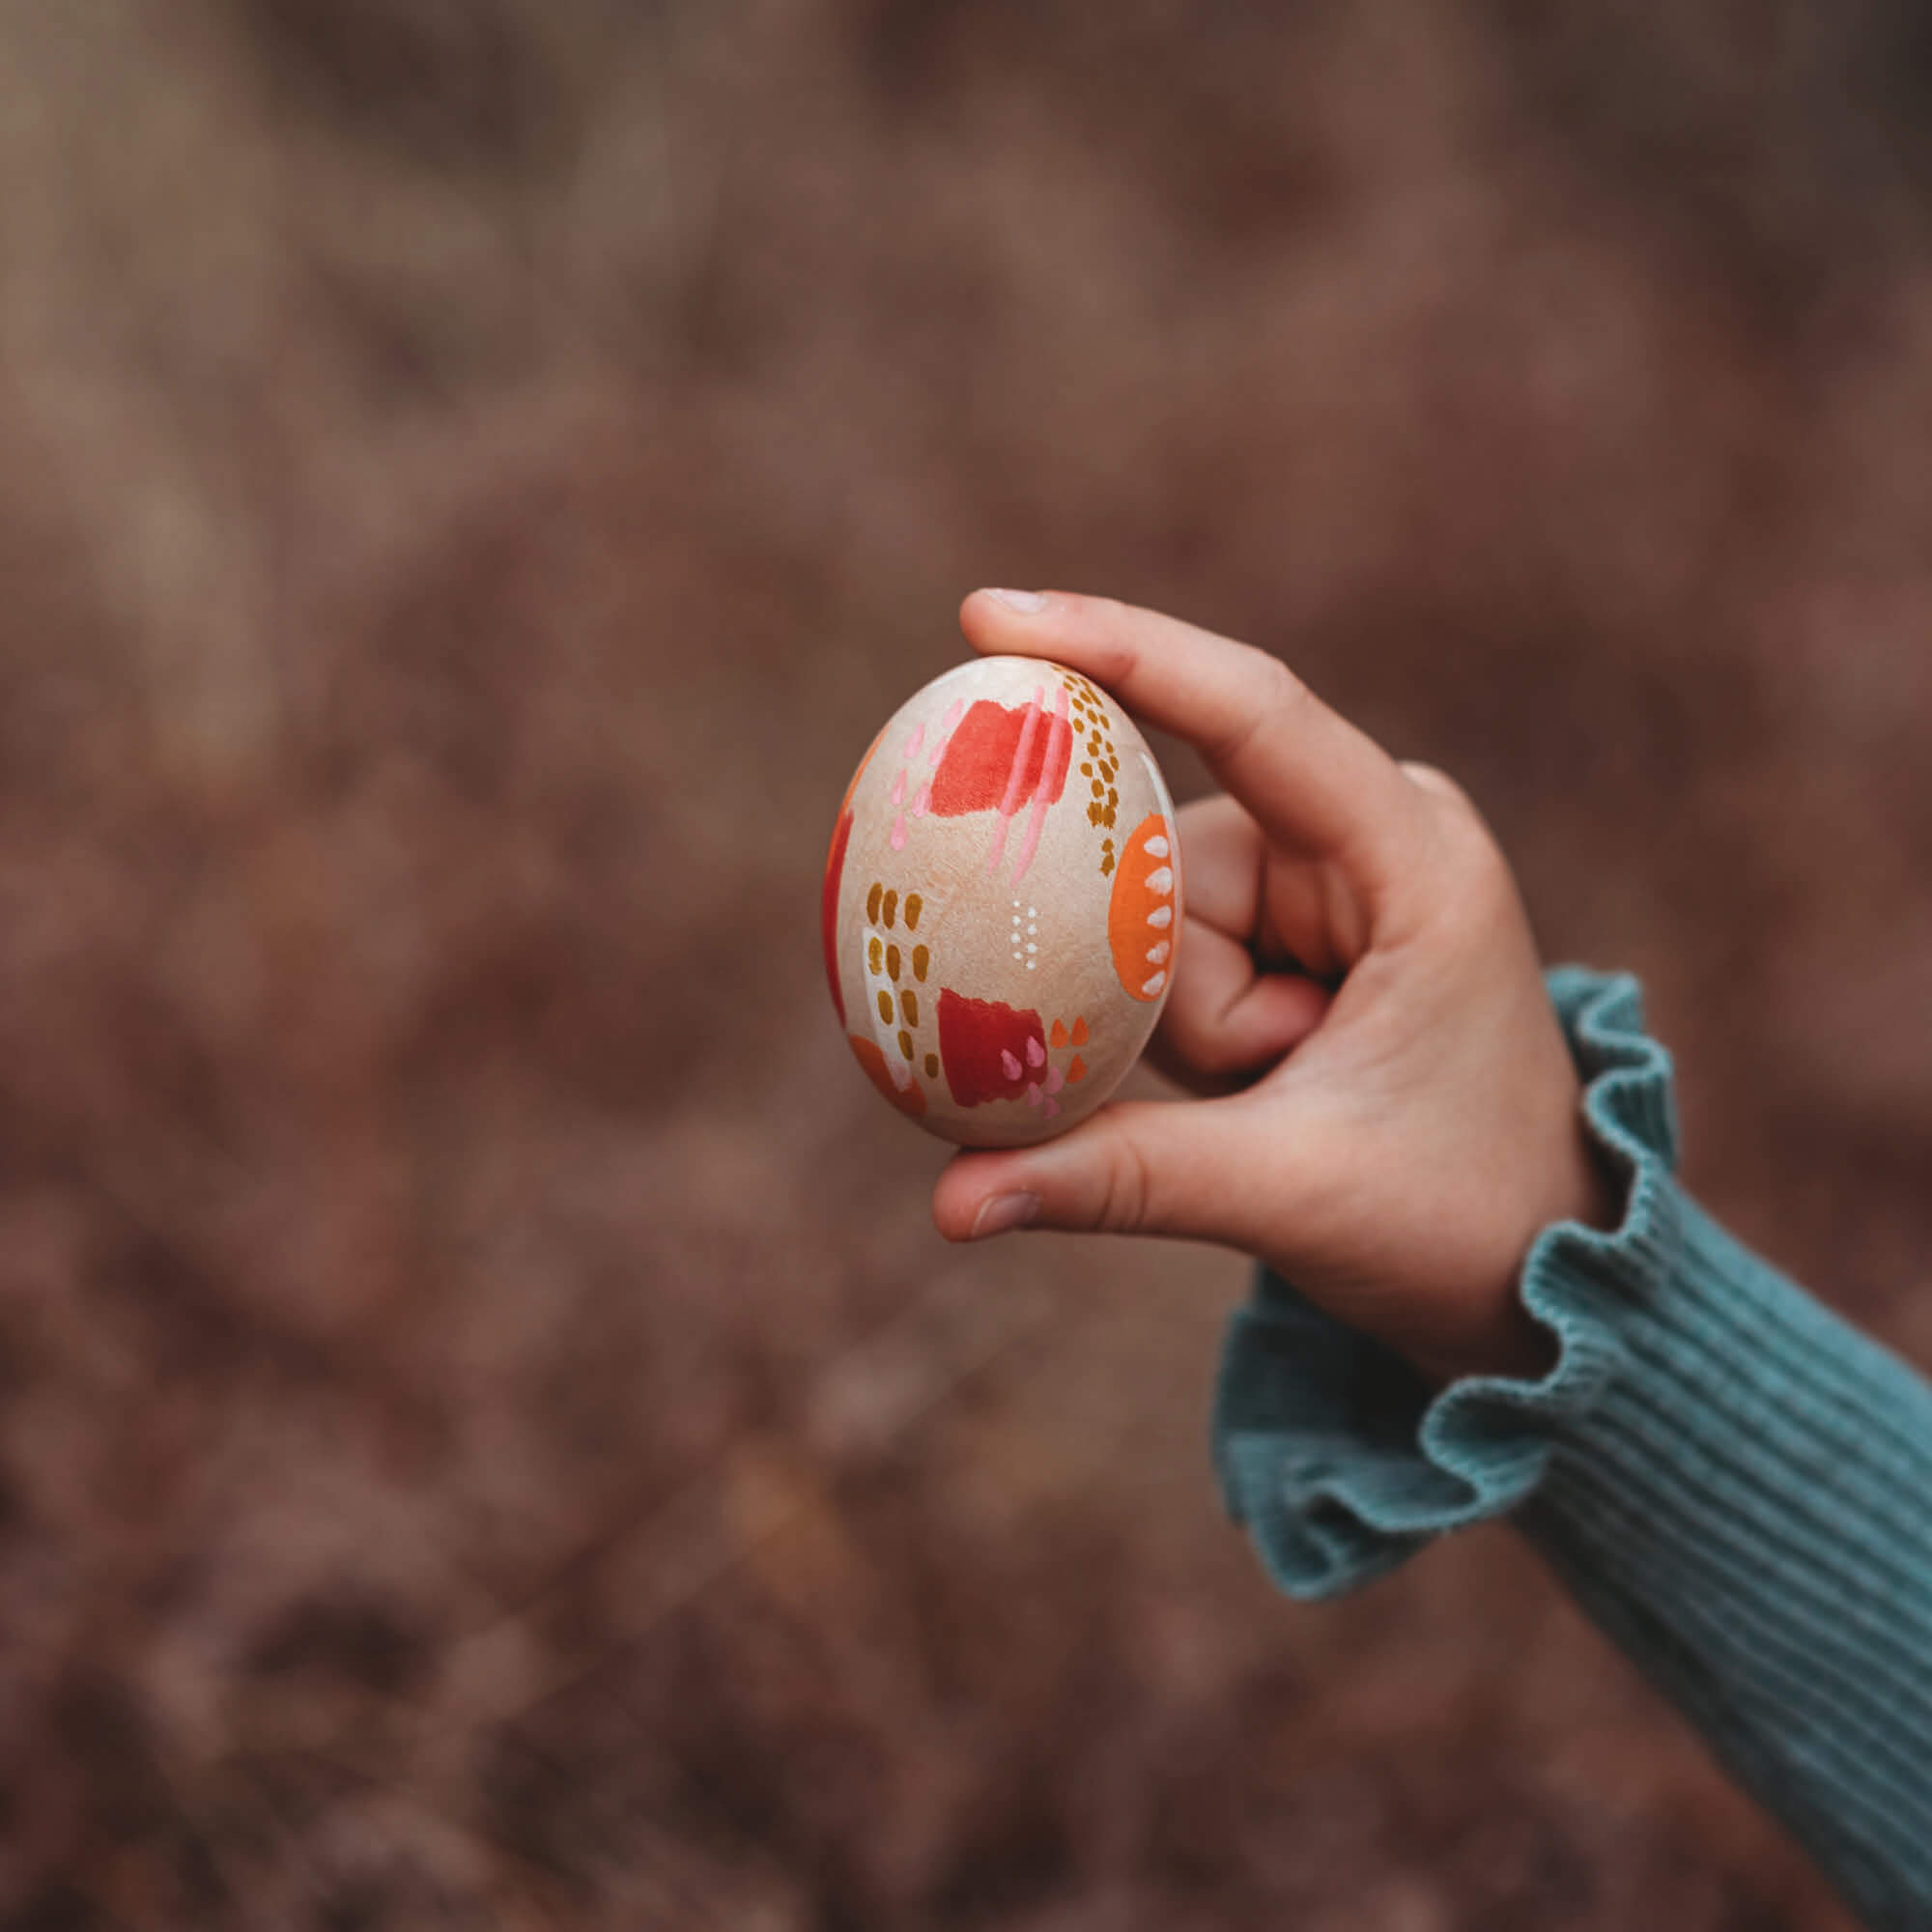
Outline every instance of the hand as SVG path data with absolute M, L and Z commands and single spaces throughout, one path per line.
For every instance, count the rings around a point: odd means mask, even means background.
M 1613 1190 L 1585 1138 L 1576 1073 L 1542 980 L 1537 951 L 1509 867 L 1473 806 L 1448 779 L 1427 767 L 1401 764 L 1309 693 L 1275 658 L 1167 617 L 1094 598 L 980 591 L 964 602 L 961 628 L 978 651 L 1051 658 L 1088 674 L 1137 716 L 1192 741 L 1227 791 L 1179 811 L 1185 913 L 1175 980 L 1156 1040 L 1159 1063 L 1201 1097 L 1181 1103 L 1113 1103 L 1059 1140 L 1020 1151 L 961 1152 L 940 1177 L 932 1208 L 941 1233 L 960 1240 L 1018 1226 L 1178 1236 L 1228 1244 L 1263 1259 L 1330 1314 L 1390 1344 L 1437 1379 L 1471 1372 L 1536 1373 L 1553 1359 L 1553 1343 L 1520 1307 L 1515 1287 L 1530 1242 L 1553 1219 L 1611 1225 Z

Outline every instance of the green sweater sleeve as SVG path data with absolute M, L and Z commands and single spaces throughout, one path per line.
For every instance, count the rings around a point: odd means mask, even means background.
M 1274 1578 L 1291 1596 L 1321 1599 L 1360 1585 L 1448 1530 L 1508 1512 L 1596 1622 L 1700 1730 L 1730 1773 L 1803 1842 L 1870 1926 L 1932 1927 L 1932 1386 L 1729 1237 L 1678 1188 L 1669 1057 L 1644 1034 L 1636 981 L 1561 968 L 1548 983 L 1578 1065 L 1589 1125 L 1629 1185 L 1621 1225 L 1604 1234 L 1568 1222 L 1545 1229 L 1526 1259 L 1520 1296 L 1560 1342 L 1557 1363 L 1540 1381 L 1470 1377 L 1435 1393 L 1391 1353 L 1324 1316 L 1270 1273 L 1230 1327 L 1214 1415 L 1214 1455 L 1226 1500 Z

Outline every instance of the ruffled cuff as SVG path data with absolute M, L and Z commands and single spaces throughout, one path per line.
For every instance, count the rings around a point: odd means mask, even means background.
M 1549 973 L 1548 984 L 1585 1086 L 1583 1107 L 1589 1127 L 1627 1185 L 1625 1209 L 1613 1233 L 1564 1221 L 1543 1230 L 1525 1261 L 1520 1297 L 1560 1343 L 1556 1364 L 1539 1380 L 1469 1376 L 1435 1393 L 1400 1356 L 1317 1309 L 1282 1279 L 1264 1269 L 1252 1301 L 1234 1318 L 1226 1343 L 1213 1413 L 1214 1461 L 1229 1513 L 1246 1527 L 1270 1576 L 1288 1595 L 1312 1600 L 1343 1593 L 1389 1570 L 1442 1533 L 1512 1511 L 1540 1487 L 1564 1430 L 1589 1412 L 1624 1364 L 1623 1318 L 1668 1280 L 1682 1241 L 1681 1200 L 1672 1181 L 1677 1145 L 1670 1056 L 1643 1032 L 1640 989 L 1634 978 L 1567 967 Z

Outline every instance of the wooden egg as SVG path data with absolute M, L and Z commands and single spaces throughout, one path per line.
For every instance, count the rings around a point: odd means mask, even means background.
M 858 767 L 837 816 L 821 902 L 824 955 L 834 1004 L 859 1065 L 886 1100 L 938 1137 L 976 1148 L 1023 1145 L 1063 1132 L 1099 1106 L 1145 1047 L 1169 992 L 1181 927 L 1181 876 L 1171 796 L 1142 735 L 1117 703 L 1079 673 L 1045 661 L 996 656 L 956 667 L 919 691 L 891 719 Z

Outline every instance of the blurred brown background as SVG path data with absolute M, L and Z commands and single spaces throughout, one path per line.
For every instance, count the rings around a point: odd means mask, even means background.
M 850 1063 L 822 989 L 814 923 L 823 838 L 855 756 L 901 696 L 959 655 L 954 601 L 981 581 L 1110 589 L 1269 644 L 1391 744 L 1461 774 L 1513 853 L 1550 954 L 1636 967 L 1682 1065 L 1690 1180 L 1719 1212 L 1921 1364 L 1932 1363 L 1932 37 L 1906 4 L 1035 4 L 929 0 L 82 0 L 0 13 L 0 1926 L 1018 1928 L 1025 1932 L 1844 1927 L 1816 1881 L 1500 1528 L 1462 1539 L 1348 1605 L 1303 1610 L 1274 1597 L 1211 1492 L 1204 1418 L 1235 1257 L 1051 1238 L 951 1252 L 926 1224 L 937 1148 L 888 1113 Z

